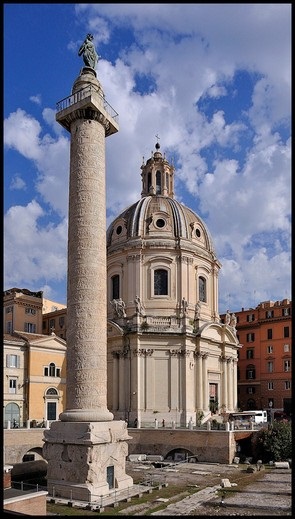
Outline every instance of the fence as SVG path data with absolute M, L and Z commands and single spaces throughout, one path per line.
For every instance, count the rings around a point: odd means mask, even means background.
M 63 99 L 56 104 L 57 113 L 67 108 L 71 107 L 75 104 L 93 94 L 98 96 L 105 111 L 114 119 L 118 119 L 118 114 L 106 100 L 104 96 L 100 93 L 96 87 L 92 85 L 88 85 L 88 86 L 73 94 Z

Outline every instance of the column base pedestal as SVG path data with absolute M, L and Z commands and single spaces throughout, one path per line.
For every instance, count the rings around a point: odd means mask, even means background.
M 108 495 L 113 489 L 122 490 L 133 486 L 133 479 L 125 473 L 128 450 L 127 440 L 131 438 L 128 434 L 126 423 L 122 421 L 102 422 L 64 422 L 58 421 L 52 423 L 50 429 L 44 431 L 43 457 L 48 461 L 47 478 L 47 487 L 49 494 L 56 498 L 94 502 L 98 501 L 101 496 Z

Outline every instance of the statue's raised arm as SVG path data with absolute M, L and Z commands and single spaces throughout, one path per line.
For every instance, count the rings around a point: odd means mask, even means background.
M 96 51 L 95 47 L 93 43 L 93 35 L 91 34 L 87 34 L 86 38 L 80 48 L 78 54 L 79 56 L 83 55 L 83 59 L 86 66 L 95 69 L 96 65 L 98 61 L 99 57 Z

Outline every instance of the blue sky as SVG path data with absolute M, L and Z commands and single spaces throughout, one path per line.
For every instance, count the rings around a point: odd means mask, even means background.
M 222 265 L 219 277 L 219 313 L 255 307 L 260 301 L 291 299 L 291 4 L 4 4 L 4 290 L 14 287 L 45 291 L 43 296 L 66 305 L 67 217 L 69 161 L 69 134 L 55 121 L 56 103 L 70 94 L 73 83 L 83 66 L 78 50 L 87 33 L 91 31 L 100 58 L 96 70 L 107 100 L 119 114 L 119 132 L 106 140 L 107 225 L 123 210 L 141 197 L 141 161 L 149 159 L 159 134 L 161 150 L 175 165 L 175 197 L 200 215 L 211 233 L 217 256 Z

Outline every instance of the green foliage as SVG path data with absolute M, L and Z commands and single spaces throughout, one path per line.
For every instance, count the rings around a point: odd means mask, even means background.
M 196 425 L 199 426 L 201 425 L 202 420 L 204 416 L 204 412 L 202 411 L 197 411 L 196 416 Z
M 210 401 L 209 406 L 210 411 L 215 414 L 218 410 L 218 401 Z
M 255 452 L 257 459 L 261 459 L 265 463 L 272 461 L 283 461 L 292 458 L 292 451 L 291 422 L 285 421 L 274 421 L 273 424 L 269 424 L 268 427 L 260 430 L 256 437 L 255 444 Z

